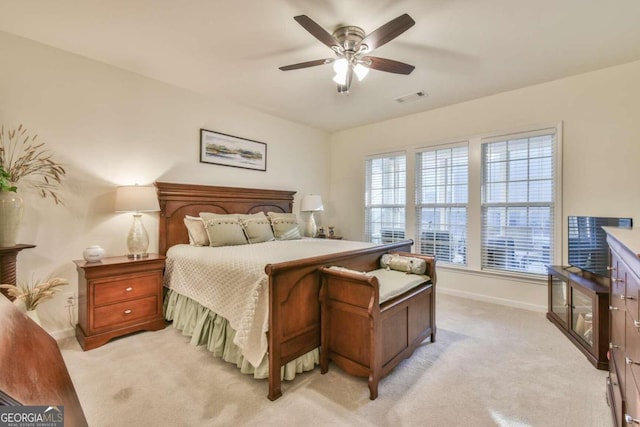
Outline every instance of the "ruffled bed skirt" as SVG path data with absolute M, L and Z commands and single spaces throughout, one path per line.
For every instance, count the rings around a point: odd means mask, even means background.
M 245 360 L 239 347 L 233 343 L 236 332 L 229 324 L 228 320 L 187 297 L 168 289 L 165 294 L 164 303 L 164 317 L 168 320 L 173 322 L 173 327 L 181 331 L 183 335 L 191 337 L 191 344 L 195 346 L 204 345 L 216 357 L 221 357 L 224 361 L 235 364 L 243 374 L 253 374 L 254 378 L 261 379 L 268 378 L 269 370 L 268 355 L 265 355 L 259 366 L 255 367 Z M 311 370 L 319 363 L 319 351 L 317 348 L 288 363 L 281 368 L 281 378 L 285 380 L 291 380 L 295 378 L 296 374 Z

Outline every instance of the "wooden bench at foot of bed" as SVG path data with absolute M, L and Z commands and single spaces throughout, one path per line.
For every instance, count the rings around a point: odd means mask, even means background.
M 382 255 L 391 251 L 404 251 L 409 250 L 413 242 L 409 240 L 360 249 L 293 261 L 267 265 L 265 270 L 269 278 L 269 391 L 268 398 L 273 401 L 282 395 L 281 388 L 280 367 L 302 355 L 320 346 L 321 322 L 319 297 L 321 282 L 320 268 L 335 265 L 341 265 L 355 270 L 364 271 L 375 269 Z
M 322 327 L 320 361 L 322 374 L 327 373 L 330 360 L 351 375 L 367 377 L 371 400 L 376 399 L 378 394 L 378 384 L 381 378 L 386 375 L 402 360 L 409 357 L 428 336 L 434 343 L 436 334 L 435 311 L 435 285 L 436 281 L 435 258 L 418 254 L 400 253 L 400 255 L 423 258 L 427 264 L 426 275 L 430 277 L 398 296 L 380 304 L 379 283 L 377 277 L 352 272 L 327 268 L 321 268 L 322 282 L 320 294 Z M 400 275 L 407 274 L 393 271 Z

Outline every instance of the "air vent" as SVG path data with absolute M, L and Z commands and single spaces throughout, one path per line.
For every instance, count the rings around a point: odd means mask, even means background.
M 415 93 L 410 94 L 395 98 L 395 101 L 399 103 L 405 103 L 414 102 L 424 98 L 428 95 L 426 92 L 421 90 Z

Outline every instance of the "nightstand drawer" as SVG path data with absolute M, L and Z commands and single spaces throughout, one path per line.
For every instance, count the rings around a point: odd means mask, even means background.
M 98 306 L 107 304 L 141 297 L 149 295 L 157 295 L 160 287 L 161 274 L 150 274 L 141 276 L 128 278 L 124 277 L 120 279 L 110 280 L 105 283 L 95 283 L 94 294 L 94 305 Z
M 95 308 L 93 319 L 93 328 L 98 329 L 115 325 L 125 324 L 128 322 L 157 315 L 158 300 L 156 295 L 148 297 Z

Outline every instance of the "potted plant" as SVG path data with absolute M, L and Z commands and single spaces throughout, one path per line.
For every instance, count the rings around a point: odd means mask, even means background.
M 15 246 L 18 229 L 22 216 L 24 202 L 17 192 L 17 184 L 21 181 L 35 189 L 43 198 L 51 197 L 57 205 L 63 203 L 57 191 L 66 172 L 61 165 L 52 160 L 52 153 L 44 148 L 44 142 L 37 142 L 37 135 L 30 136 L 25 127 L 19 124 L 18 128 L 5 131 L 4 125 L 0 130 L 0 247 Z
M 20 284 L 16 286 L 8 284 L 4 284 L 0 285 L 0 289 L 6 289 L 9 296 L 15 298 L 14 304 L 22 307 L 26 312 L 36 323 L 40 324 L 36 309 L 39 304 L 53 297 L 59 291 L 58 287 L 69 284 L 66 279 L 56 277 L 40 283 L 36 283 Z

